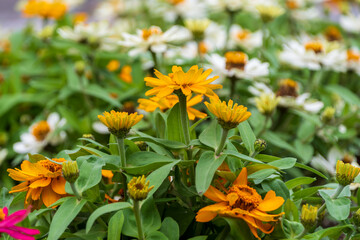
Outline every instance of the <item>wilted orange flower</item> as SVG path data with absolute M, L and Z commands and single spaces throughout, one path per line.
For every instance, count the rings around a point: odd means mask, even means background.
M 235 104 L 234 105 L 232 100 L 229 100 L 228 103 L 217 98 L 212 98 L 211 97 L 210 102 L 211 103 L 205 102 L 205 104 L 211 113 L 212 112 L 217 118 L 219 123 L 223 128 L 227 129 L 231 129 L 236 127 L 237 125 L 246 120 L 251 116 L 251 113 L 247 111 L 247 108 L 242 105 Z
M 42 202 L 47 207 L 54 203 L 61 198 L 67 195 L 65 191 L 65 186 L 66 180 L 62 176 L 62 165 L 54 163 L 46 159 L 39 161 L 35 163 L 25 160 L 21 165 L 21 169 L 8 169 L 9 175 L 11 178 L 17 181 L 21 181 L 21 183 L 11 189 L 10 193 L 21 192 L 27 192 L 25 199 L 25 207 L 31 205 L 38 209 L 42 206 Z M 67 160 L 60 158 L 58 159 L 53 159 L 53 161 L 62 162 Z
M 49 18 L 52 19 L 60 19 L 66 13 L 67 9 L 67 7 L 65 3 L 64 3 L 60 0 L 56 1 L 36 0 L 29 0 L 25 5 L 23 10 L 23 14 L 27 17 L 32 17 L 36 16 L 47 19 Z
M 132 76 L 131 74 L 132 70 L 131 66 L 127 65 L 125 65 L 121 70 L 120 74 L 117 76 L 125 82 L 130 84 L 131 82 L 132 84 Z
M 178 96 L 174 95 L 170 95 L 162 98 L 156 97 L 156 96 L 149 99 L 138 99 L 139 105 L 140 103 L 139 108 L 148 112 L 152 112 L 156 110 L 158 108 L 162 111 L 172 108 L 175 104 L 179 102 Z M 202 112 L 192 107 L 199 103 L 203 101 L 203 97 L 202 95 L 198 95 L 192 98 L 191 99 L 192 95 L 188 95 L 187 98 L 187 110 L 188 116 L 190 120 L 194 120 L 196 118 L 201 118 L 199 119 L 206 117 L 207 115 L 208 114 Z
M 219 84 L 210 84 L 219 77 L 217 76 L 207 79 L 207 78 L 213 70 L 209 69 L 204 72 L 202 68 L 200 70 L 196 64 L 195 66 L 192 66 L 188 72 L 184 72 L 181 67 L 175 66 L 172 67 L 172 72 L 168 76 L 164 75 L 157 70 L 155 70 L 155 75 L 159 78 L 147 77 L 145 79 L 146 85 L 153 88 L 146 92 L 146 96 L 150 96 L 155 95 L 160 98 L 173 94 L 177 90 L 181 91 L 184 95 L 188 96 L 193 92 L 197 94 L 209 96 L 217 96 L 213 91 L 213 89 L 218 89 L 223 87 Z
M 257 229 L 267 234 L 271 233 L 275 227 L 270 222 L 276 222 L 280 216 L 285 213 L 275 214 L 269 214 L 266 212 L 276 210 L 284 203 L 284 199 L 282 197 L 276 196 L 275 192 L 271 190 L 267 193 L 264 199 L 259 195 L 255 189 L 247 185 L 247 169 L 243 168 L 239 175 L 229 189 L 225 189 L 225 194 L 211 185 L 204 195 L 208 198 L 216 202 L 215 204 L 207 206 L 199 210 L 195 219 L 199 222 L 207 222 L 212 220 L 218 215 L 224 217 L 243 219 L 248 225 L 251 231 L 256 238 L 260 239 L 257 233 Z

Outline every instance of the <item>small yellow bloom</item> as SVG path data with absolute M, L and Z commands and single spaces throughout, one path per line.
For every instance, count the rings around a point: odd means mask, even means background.
M 131 82 L 132 84 L 132 77 L 131 73 L 132 71 L 132 67 L 128 65 L 125 65 L 121 70 L 120 74 L 117 76 L 125 82 L 130 84 Z
M 213 97 L 217 96 L 213 91 L 213 89 L 218 89 L 223 87 L 219 84 L 210 84 L 214 81 L 219 77 L 217 76 L 207 79 L 212 71 L 211 69 L 207 69 L 204 73 L 202 67 L 200 70 L 196 64 L 195 66 L 192 66 L 188 72 L 184 72 L 182 68 L 177 66 L 172 66 L 172 72 L 167 77 L 155 69 L 155 75 L 159 78 L 147 77 L 145 79 L 146 85 L 153 88 L 145 93 L 146 96 L 150 96 L 155 95 L 161 98 L 173 94 L 175 90 L 177 93 L 181 93 L 187 96 L 193 92 L 197 94 L 204 95 L 209 97 Z
M 256 98 L 255 99 L 256 105 L 259 111 L 260 112 L 265 115 L 270 116 L 274 111 L 275 110 L 280 99 L 279 97 L 272 93 L 268 94 L 267 93 L 263 93 L 260 97 Z
M 119 69 L 120 65 L 120 62 L 117 60 L 112 60 L 107 64 L 106 69 L 107 67 L 108 71 L 113 72 Z
M 211 22 L 209 19 L 186 19 L 184 22 L 186 28 L 190 30 L 192 33 L 195 39 L 203 39 L 205 30 L 207 29 Z
M 23 10 L 23 14 L 27 17 L 32 17 L 36 16 L 47 19 L 59 19 L 64 16 L 67 10 L 67 7 L 65 3 L 64 3 L 60 0 L 56 1 L 36 0 L 29 0 L 25 5 Z
M 223 102 L 219 99 L 215 98 L 211 98 L 210 103 L 206 102 L 205 103 L 205 104 L 209 110 L 211 112 L 216 116 L 220 125 L 225 129 L 230 129 L 234 128 L 240 123 L 248 119 L 251 115 L 251 113 L 247 111 L 247 108 L 242 105 L 238 105 L 237 102 L 234 106 L 232 100 L 228 100 L 228 105 L 224 100 Z
M 154 186 L 149 187 L 149 181 L 146 182 L 146 178 L 144 175 L 140 177 L 133 177 L 133 178 L 128 184 L 128 191 L 131 199 L 135 200 L 136 201 L 140 201 L 146 199 L 146 198 L 148 194 L 154 187 Z
M 321 119 L 324 123 L 328 123 L 332 122 L 332 119 L 333 121 L 335 114 L 335 110 L 336 112 L 335 108 L 331 107 L 326 107 L 322 113 L 321 115 Z
M 336 166 L 336 178 L 339 183 L 340 184 L 344 186 L 348 185 L 354 181 L 355 177 L 357 177 L 360 172 L 360 168 L 355 167 L 348 163 L 344 163 L 343 161 L 339 160 L 338 159 Z
M 130 114 L 126 112 L 117 112 L 113 110 L 110 113 L 105 111 L 102 115 L 98 115 L 99 120 L 105 125 L 107 126 L 109 131 L 113 134 L 118 137 L 124 138 L 127 134 L 129 132 L 130 128 L 137 124 L 143 117 L 143 115 L 138 115 L 137 112 Z
M 285 11 L 281 6 L 273 5 L 269 6 L 260 4 L 262 5 L 257 5 L 256 8 L 259 13 L 261 17 L 264 22 L 268 22 L 278 17 L 284 13 Z
M 76 161 L 72 161 L 70 160 L 62 163 L 62 172 L 65 179 L 67 181 L 70 183 L 74 183 L 77 179 L 79 176 L 79 171 L 78 166 Z
M 317 207 L 306 204 L 302 206 L 301 215 L 301 221 L 306 228 L 311 227 L 313 227 L 316 223 L 317 219 L 317 215 L 318 209 Z
M 248 60 L 248 58 L 247 54 L 244 53 L 239 51 L 229 51 L 231 52 L 226 52 L 225 56 L 226 62 L 226 69 L 231 70 L 229 69 L 236 68 L 244 70 L 246 64 Z

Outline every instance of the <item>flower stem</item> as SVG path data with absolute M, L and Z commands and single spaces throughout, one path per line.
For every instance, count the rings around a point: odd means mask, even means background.
M 266 116 L 263 127 L 260 131 L 258 135 L 258 137 L 259 137 L 265 133 L 267 129 L 267 124 L 270 119 L 270 116 L 266 115 Z
M 336 199 L 340 194 L 344 188 L 345 186 L 340 184 L 339 185 L 336 191 L 332 197 L 330 198 L 332 199 Z M 318 217 L 325 209 L 326 205 L 324 202 L 323 205 L 319 208 L 318 213 Z
M 159 65 L 158 67 L 158 63 L 156 53 L 151 50 L 149 50 L 151 54 L 153 62 L 154 62 L 154 67 L 152 68 L 157 69 L 158 69 Z
M 190 135 L 188 119 L 187 108 L 187 104 L 186 97 L 183 93 L 179 93 L 181 94 L 178 94 L 179 100 L 180 113 L 181 123 L 184 135 L 186 145 L 189 145 L 190 141 Z
M 225 141 L 226 142 L 229 130 L 228 129 L 224 129 L 223 127 L 222 132 L 222 134 L 220 144 L 217 149 L 215 154 L 217 155 L 215 156 L 219 156 L 223 149 L 225 145 Z
M 133 205 L 133 209 L 137 225 L 138 231 L 138 239 L 140 240 L 144 240 L 145 238 L 143 230 L 142 222 L 141 218 L 140 207 L 140 202 L 136 200 L 134 200 Z
M 236 77 L 230 77 L 230 99 L 234 99 L 235 94 L 236 90 L 236 85 L 237 81 Z
M 123 172 L 123 168 L 126 167 L 126 158 L 125 151 L 124 138 L 118 137 L 116 137 L 118 145 L 118 149 L 120 157 L 121 169 L 121 182 L 123 187 L 124 199 L 126 202 L 127 198 L 127 188 L 126 177 L 124 173 Z
M 74 194 L 78 201 L 80 201 L 82 198 L 82 196 L 79 192 L 76 186 L 75 187 L 75 183 L 70 183 L 71 188 Z
M 228 44 L 230 37 L 230 29 L 234 21 L 235 13 L 231 11 L 228 10 L 227 12 L 228 14 L 228 22 L 226 28 L 226 39 L 224 49 L 224 53 L 227 49 Z

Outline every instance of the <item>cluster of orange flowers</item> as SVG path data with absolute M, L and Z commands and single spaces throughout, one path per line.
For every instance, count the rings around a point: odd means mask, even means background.
M 46 19 L 59 19 L 64 16 L 67 10 L 67 5 L 60 0 L 49 1 L 47 0 L 29 0 L 25 5 L 23 9 L 23 14 L 27 17 L 38 17 Z

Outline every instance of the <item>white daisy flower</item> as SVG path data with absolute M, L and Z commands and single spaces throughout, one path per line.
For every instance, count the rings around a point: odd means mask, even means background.
M 8 153 L 7 149 L 0 149 L 0 167 L 2 163 L 4 160 L 5 160 Z
M 107 126 L 105 125 L 101 122 L 99 121 L 97 121 L 93 123 L 92 126 L 93 130 L 98 133 L 103 134 L 108 134 L 110 133 Z
M 137 30 L 136 34 L 134 35 L 127 33 L 122 34 L 124 40 L 117 43 L 120 45 L 126 47 L 132 48 L 129 52 L 129 56 L 136 56 L 149 50 L 155 53 L 162 53 L 166 51 L 169 44 L 173 44 L 185 41 L 191 37 L 190 32 L 186 28 L 179 26 L 174 26 L 163 33 L 160 27 L 155 26 L 151 26 L 149 29 Z
M 352 33 L 360 33 L 360 23 L 359 25 L 360 19 L 360 14 L 359 16 L 351 15 L 342 15 L 340 18 L 339 22 L 341 27 L 346 31 Z
M 206 7 L 206 6 L 202 1 L 198 0 L 165 0 L 170 4 L 159 6 L 158 10 L 158 14 L 162 15 L 166 21 L 170 22 L 174 22 L 179 18 L 185 19 L 192 18 L 205 18 L 207 14 Z
M 57 113 L 51 113 L 46 120 L 40 121 L 30 126 L 29 131 L 25 133 L 21 134 L 20 139 L 21 141 L 14 144 L 13 147 L 14 151 L 20 154 L 35 153 L 40 152 L 43 148 L 49 144 L 55 146 L 64 141 L 66 137 L 66 133 L 63 131 L 59 131 L 58 129 L 64 126 L 67 120 L 63 119 L 60 119 L 60 115 Z
M 329 69 L 334 71 L 343 72 L 346 70 L 346 51 L 345 51 L 339 47 L 338 43 L 331 43 L 324 40 L 323 39 L 307 40 L 303 37 L 302 41 L 291 40 L 283 45 L 284 50 L 280 53 L 279 58 L 282 63 L 299 69 L 306 68 L 312 70 L 319 70 L 324 67 L 325 69 Z
M 224 57 L 217 54 L 213 54 L 206 56 L 207 61 L 210 63 L 209 67 L 213 69 L 216 74 L 223 78 L 226 77 L 235 77 L 239 79 L 243 79 L 256 80 L 264 79 L 264 77 L 268 76 L 269 72 L 269 63 L 262 63 L 259 59 L 255 58 L 248 60 L 248 56 L 242 52 L 227 52 Z
M 251 32 L 248 30 L 242 28 L 238 25 L 232 25 L 230 29 L 230 40 L 231 40 L 230 44 L 234 46 L 239 46 L 246 49 L 251 51 L 255 48 L 261 47 L 263 43 L 263 35 L 261 31 Z
M 95 9 L 94 15 L 95 19 L 102 20 L 112 20 L 124 15 L 131 13 L 138 13 L 142 6 L 142 4 L 140 0 L 133 0 L 129 1 L 123 0 L 107 0 L 99 3 L 97 7 Z
M 347 68 L 349 71 L 353 71 L 357 73 L 357 75 L 360 75 L 360 51 L 356 48 L 352 48 L 347 51 L 347 59 L 346 64 L 347 62 Z
M 216 11 L 229 11 L 236 12 L 246 8 L 251 1 L 249 0 L 206 0 L 206 2 L 209 7 L 210 8 Z

